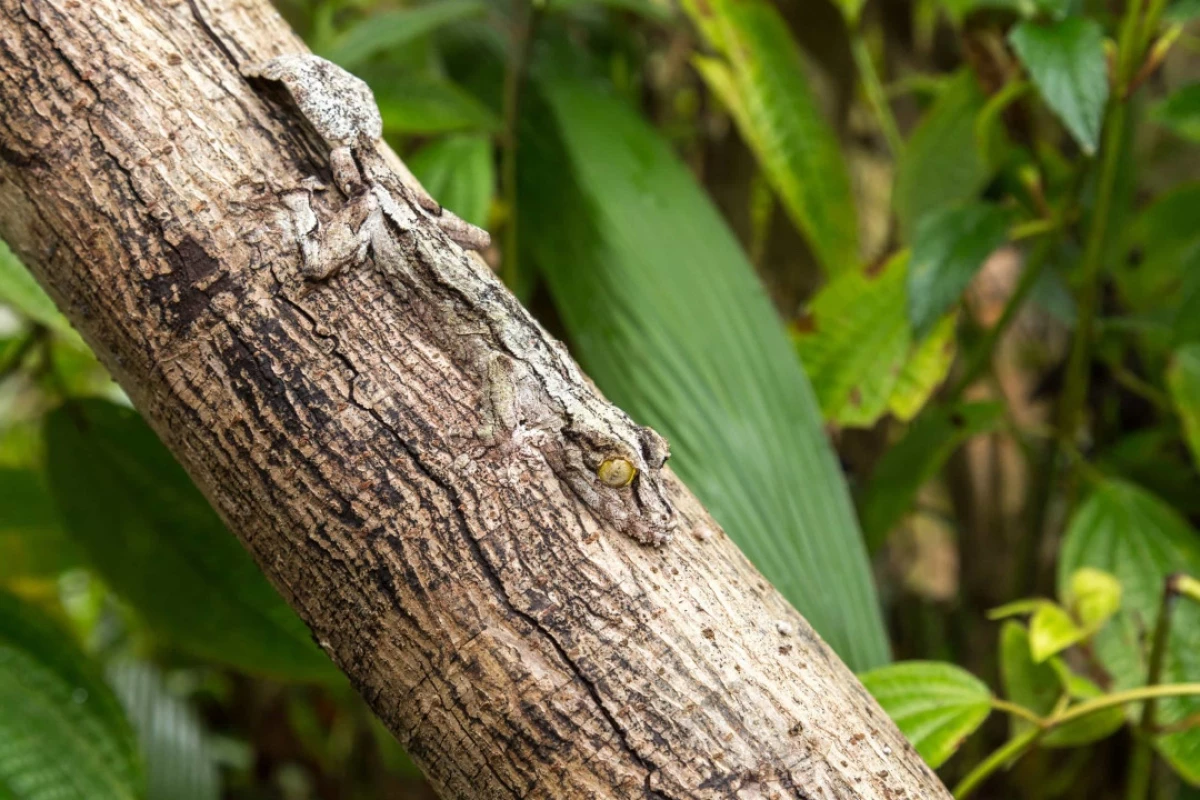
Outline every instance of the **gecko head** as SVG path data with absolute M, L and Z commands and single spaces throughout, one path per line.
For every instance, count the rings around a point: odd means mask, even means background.
M 614 436 L 607 432 L 593 431 L 586 438 L 587 445 L 581 449 L 585 469 L 589 472 L 590 491 L 581 493 L 585 498 L 594 497 L 601 507 L 599 511 L 623 532 L 645 544 L 660 545 L 669 542 L 678 524 L 675 509 L 669 500 L 661 471 L 670 453 L 666 440 L 650 428 L 631 425 L 631 436 Z

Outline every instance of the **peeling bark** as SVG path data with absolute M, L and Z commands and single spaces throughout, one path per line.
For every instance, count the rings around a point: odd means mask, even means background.
M 285 107 L 264 101 L 240 74 L 238 66 L 305 49 L 265 0 L 0 0 L 0 234 L 24 259 L 333 659 L 446 797 L 599 798 L 947 798 L 947 793 L 837 657 L 761 577 L 668 469 L 661 477 L 681 520 L 673 542 L 659 549 L 640 545 L 579 500 L 541 459 L 500 447 L 464 454 L 456 432 L 479 430 L 486 401 L 480 376 L 451 353 L 423 292 L 401 292 L 375 269 L 356 269 L 306 292 L 297 245 L 275 225 L 283 194 L 314 174 L 330 180 L 325 150 Z

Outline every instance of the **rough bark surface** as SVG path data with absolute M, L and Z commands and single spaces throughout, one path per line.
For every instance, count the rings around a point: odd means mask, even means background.
M 447 797 L 600 798 L 944 798 L 949 796 L 865 691 L 811 629 L 756 572 L 669 471 L 662 476 L 681 523 L 673 542 L 659 549 L 640 544 L 594 513 L 539 459 L 519 450 L 485 447 L 465 459 L 456 432 L 478 430 L 486 400 L 480 378 L 450 353 L 421 292 L 397 292 L 376 269 L 358 268 L 306 292 L 296 242 L 276 226 L 282 195 L 313 175 L 329 176 L 324 150 L 284 106 L 268 102 L 240 75 L 238 66 L 305 49 L 265 0 L 0 0 L 0 234 L 30 266 L 337 664 Z

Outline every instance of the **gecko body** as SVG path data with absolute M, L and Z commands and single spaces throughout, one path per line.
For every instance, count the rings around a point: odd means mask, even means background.
M 414 307 L 434 316 L 428 327 L 459 367 L 475 374 L 483 385 L 485 423 L 475 434 L 485 446 L 537 451 L 564 485 L 598 517 L 642 543 L 659 546 L 669 541 L 678 523 L 661 472 L 670 452 L 666 441 L 652 429 L 638 425 L 594 390 L 560 345 L 527 312 L 482 263 L 463 252 L 488 246 L 488 235 L 438 206 L 414 181 L 407 181 L 383 155 L 381 117 L 366 83 L 328 61 L 312 55 L 285 55 L 244 69 L 246 77 L 282 82 L 310 127 L 327 146 L 334 183 L 347 200 L 334 218 L 321 222 L 311 206 L 311 192 L 323 187 L 311 184 L 283 195 L 301 253 L 304 278 L 319 282 L 341 271 L 371 262 L 403 291 L 419 295 Z

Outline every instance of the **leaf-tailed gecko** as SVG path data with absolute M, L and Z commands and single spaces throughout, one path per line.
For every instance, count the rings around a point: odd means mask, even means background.
M 283 83 L 306 122 L 327 147 L 333 182 L 347 201 L 333 218 L 321 222 L 311 205 L 311 192 L 324 188 L 313 178 L 283 196 L 301 253 L 303 277 L 320 282 L 343 270 L 372 262 L 399 291 L 418 294 L 421 307 L 437 317 L 429 328 L 459 367 L 474 372 L 484 387 L 486 421 L 475 434 L 487 445 L 509 447 L 539 453 L 562 482 L 597 516 L 640 542 L 656 546 L 668 543 L 678 523 L 661 472 L 669 453 L 667 442 L 652 429 L 635 424 L 626 414 L 601 397 L 580 372 L 563 347 L 540 326 L 482 263 L 463 251 L 488 246 L 488 234 L 442 209 L 395 161 L 390 163 L 380 142 L 383 121 L 367 83 L 317 55 L 282 55 L 242 70 L 247 77 Z

